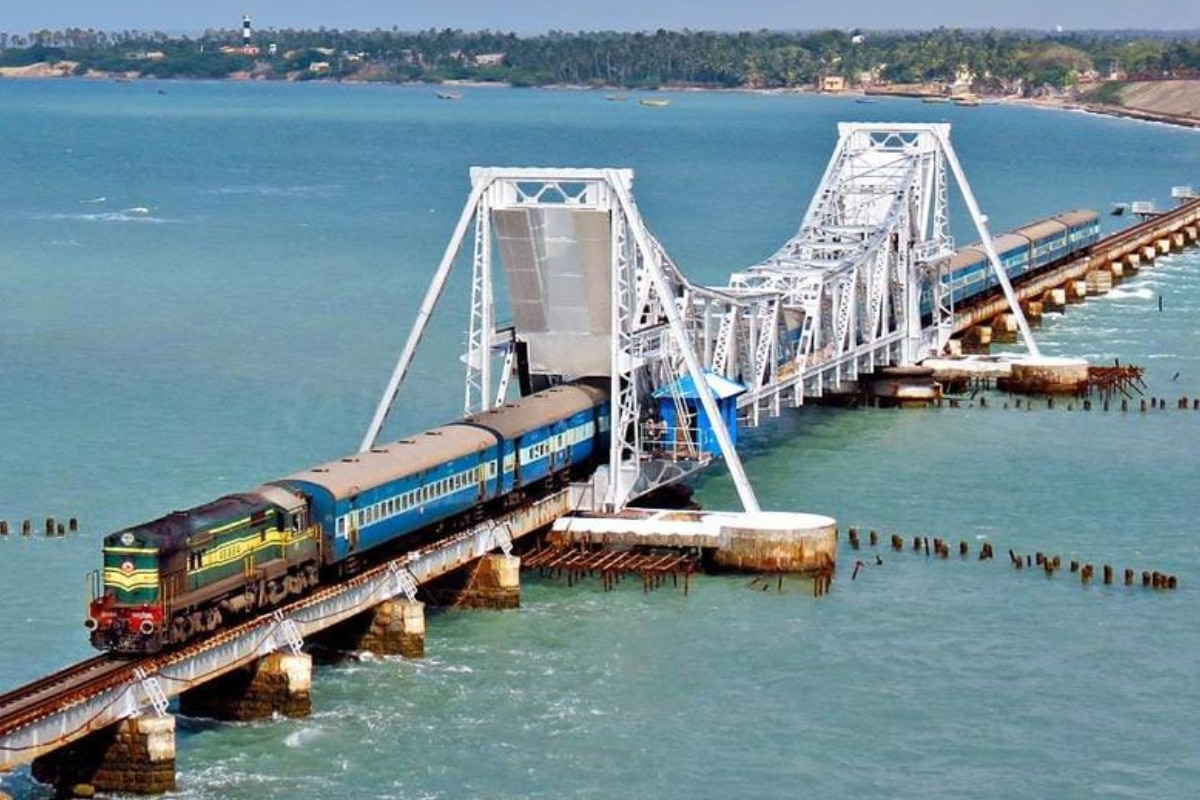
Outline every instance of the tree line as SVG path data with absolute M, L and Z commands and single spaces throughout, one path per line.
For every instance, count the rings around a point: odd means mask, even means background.
M 407 32 L 396 29 L 366 31 L 270 29 L 254 31 L 251 51 L 242 51 L 242 29 L 211 29 L 196 37 L 177 37 L 159 31 L 70 29 L 19 34 L 0 32 L 0 66 L 73 62 L 75 73 L 136 73 L 143 76 L 218 78 L 246 72 L 262 78 L 337 78 L 395 82 L 463 80 L 492 81 L 531 86 L 564 84 L 630 88 L 691 87 L 734 88 L 793 88 L 811 86 L 825 76 L 843 76 L 851 86 L 864 81 L 895 84 L 946 82 L 968 73 L 979 91 L 1012 91 L 1015 87 L 1068 86 L 1091 72 L 1120 73 L 1139 78 L 1200 76 L 1200 34 L 1089 32 L 1052 35 L 1017 31 L 939 29 L 924 31 L 709 32 L 692 30 L 643 32 L 550 32 L 536 37 L 489 31 L 466 32 L 453 29 Z

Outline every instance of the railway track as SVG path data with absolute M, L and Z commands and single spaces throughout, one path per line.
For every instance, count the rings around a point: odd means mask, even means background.
M 116 659 L 106 655 L 101 655 L 70 666 L 6 693 L 0 696 L 0 736 L 18 728 L 53 710 L 68 705 L 74 700 L 128 680 L 140 662 Z

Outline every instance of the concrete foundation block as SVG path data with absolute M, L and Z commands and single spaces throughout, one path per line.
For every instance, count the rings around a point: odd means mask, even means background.
M 1019 336 L 1019 327 L 1015 315 L 1011 313 L 1003 313 L 994 318 L 991 322 L 992 341 L 999 343 L 1009 343 L 1016 342 Z
M 520 604 L 520 560 L 517 556 L 495 555 L 488 555 L 481 558 L 474 568 L 465 588 L 460 592 L 454 604 L 457 607 L 497 609 L 517 608 Z
M 307 653 L 275 652 L 261 659 L 254 664 L 237 670 L 180 695 L 180 713 L 189 716 L 204 717 L 228 721 L 246 721 L 270 718 L 277 715 L 296 718 L 308 716 L 312 711 L 311 692 L 312 658 Z
M 1072 280 L 1067 283 L 1065 287 L 1066 291 L 1066 298 L 1068 303 L 1081 303 L 1086 299 L 1088 292 L 1088 285 L 1086 280 Z
M 1085 277 L 1086 288 L 1088 295 L 1101 295 L 1106 294 L 1111 291 L 1113 284 L 1113 276 L 1111 272 L 1107 270 L 1092 270 L 1087 273 Z
M 1048 311 L 1060 311 L 1064 309 L 1066 305 L 1066 290 L 1060 287 L 1047 290 L 1043 296 L 1042 300 L 1044 309 Z
M 140 716 L 125 720 L 39 758 L 33 762 L 32 773 L 35 780 L 53 785 L 62 793 L 82 796 L 90 792 L 148 795 L 170 792 L 176 789 L 175 717 Z
M 411 658 L 419 658 L 425 656 L 426 629 L 425 624 L 424 603 L 404 600 L 391 600 L 380 604 L 367 614 L 370 618 L 369 626 L 358 642 L 358 648 L 379 655 L 399 655 Z
M 721 527 L 721 545 L 714 556 L 717 566 L 734 571 L 752 573 L 775 572 L 805 574 L 814 574 L 831 569 L 836 560 L 836 520 L 818 515 L 762 512 L 757 514 L 747 514 L 737 523 Z

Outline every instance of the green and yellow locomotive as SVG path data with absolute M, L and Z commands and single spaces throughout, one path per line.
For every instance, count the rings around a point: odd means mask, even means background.
M 318 583 L 321 542 L 319 530 L 310 524 L 307 498 L 277 486 L 262 486 L 252 492 L 230 495 L 192 509 L 172 513 L 157 520 L 110 534 L 104 539 L 102 572 L 93 573 L 93 597 L 85 623 L 97 648 L 120 653 L 150 653 L 218 629 L 223 622 L 302 594 Z

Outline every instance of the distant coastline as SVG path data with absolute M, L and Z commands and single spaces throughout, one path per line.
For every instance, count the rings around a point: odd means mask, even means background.
M 1058 110 L 1070 110 L 1200 129 L 1200 79 L 1132 83 L 1121 90 L 1121 95 L 1132 95 L 1133 102 L 1105 103 L 1060 96 L 1023 97 L 1007 96 L 984 96 L 986 102 L 1021 105 Z M 805 94 L 862 98 L 949 98 L 934 85 L 917 84 L 909 85 L 846 89 L 834 92 L 824 92 L 812 87 L 761 88 L 666 85 L 640 91 L 705 92 L 740 92 L 771 95 L 786 94 Z M 129 71 L 112 72 L 93 70 L 79 73 L 75 61 L 43 62 L 17 67 L 0 67 L 0 79 L 33 80 L 69 79 L 124 82 L 140 81 L 169 82 L 194 78 L 166 78 Z M 512 84 L 502 81 L 460 80 L 425 81 L 384 81 L 353 77 L 305 77 L 302 82 L 428 86 L 432 89 L 495 88 L 510 88 Z M 301 82 L 294 77 L 235 72 L 209 80 L 253 82 Z M 619 86 L 601 86 L 558 83 L 533 87 L 557 90 L 613 92 L 630 90 Z M 1136 104 L 1140 86 L 1167 87 L 1171 95 L 1165 102 L 1153 97 L 1144 105 Z

